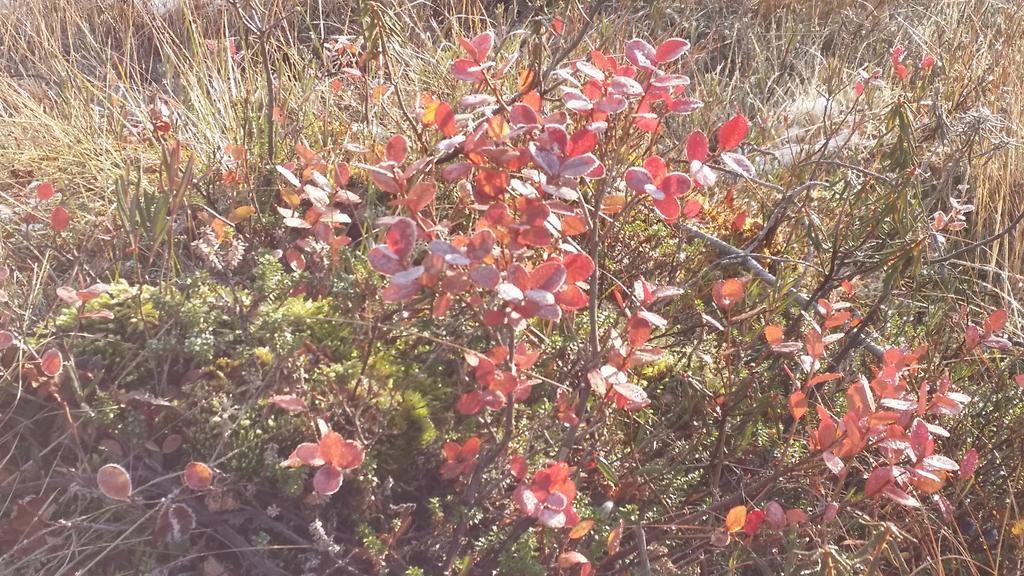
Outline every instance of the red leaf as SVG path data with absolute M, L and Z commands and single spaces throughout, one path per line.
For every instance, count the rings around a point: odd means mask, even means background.
M 3 329 L 0 333 L 0 351 L 1 351 L 9 347 L 14 343 L 15 339 L 14 335 L 10 332 Z
M 698 161 L 702 163 L 706 160 L 709 150 L 709 144 L 707 136 L 701 130 L 695 130 L 688 136 L 686 144 L 687 158 L 689 162 Z
M 742 114 L 737 114 L 721 126 L 718 137 L 718 143 L 719 149 L 725 151 L 730 150 L 739 146 L 749 133 L 749 123 L 746 117 Z
M 877 468 L 871 472 L 866 481 L 864 488 L 865 495 L 870 498 L 880 494 L 886 486 L 893 484 L 894 480 L 894 472 L 891 466 Z
M 960 464 L 960 478 L 965 479 L 972 477 L 976 469 L 978 462 L 978 454 L 976 449 L 972 448 L 966 452 Z
M 402 217 L 394 221 L 390 226 L 386 234 L 385 240 L 388 247 L 401 261 L 405 262 L 410 255 L 417 237 L 417 228 L 415 223 L 411 218 Z
M 527 462 L 525 457 L 521 455 L 515 455 L 509 459 L 509 468 L 512 474 L 517 480 L 521 481 L 525 478 L 527 471 Z
M 289 248 L 285 253 L 285 258 L 289 265 L 294 271 L 299 272 L 303 271 L 305 269 L 306 265 L 305 259 L 301 252 L 293 248 Z
M 482 392 L 478 390 L 463 394 L 457 402 L 456 409 L 461 415 L 470 415 L 475 414 L 483 408 L 484 400 Z
M 51 348 L 42 355 L 40 366 L 43 372 L 47 375 L 52 377 L 56 376 L 62 371 L 63 361 L 61 353 L 56 349 Z
M 1005 326 L 1008 319 L 1008 315 L 1005 309 L 997 309 L 991 313 L 984 323 L 985 334 L 990 335 L 994 332 L 1002 330 Z
M 436 194 L 436 184 L 431 181 L 421 181 L 414 185 L 410 190 L 406 199 L 406 206 L 412 212 L 418 212 L 425 208 L 433 202 Z
M 754 509 L 747 514 L 743 528 L 743 532 L 749 536 L 754 536 L 758 531 L 765 518 L 765 513 L 759 509 Z
M 385 148 L 385 156 L 388 161 L 394 162 L 400 164 L 405 160 L 408 150 L 408 141 L 402 134 L 396 134 L 389 139 Z
M 657 48 L 655 56 L 656 61 L 660 64 L 664 64 L 676 60 L 689 49 L 690 43 L 684 39 L 678 38 L 671 38 L 661 43 Z
M 52 228 L 57 232 L 61 232 L 66 229 L 69 223 L 69 215 L 66 209 L 61 206 L 57 206 L 52 210 L 50 217 L 50 223 Z
M 54 186 L 52 183 L 53 182 L 45 181 L 39 184 L 36 188 L 36 196 L 39 201 L 45 201 L 49 199 L 53 196 L 55 191 Z
M 589 255 L 582 253 L 575 253 L 567 255 L 563 258 L 563 262 L 567 275 L 566 282 L 572 284 L 577 282 L 589 280 L 595 269 L 594 263 Z

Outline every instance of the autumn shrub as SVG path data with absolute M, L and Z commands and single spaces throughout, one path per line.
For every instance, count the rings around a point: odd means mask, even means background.
M 387 17 L 375 3 L 362 12 L 362 34 L 332 38 L 329 76 L 300 100 L 319 104 L 296 113 L 275 87 L 288 72 L 268 73 L 265 106 L 249 118 L 263 133 L 227 143 L 214 161 L 199 155 L 206 138 L 189 129 L 184 105 L 161 98 L 123 132 L 124 144 L 142 150 L 111 184 L 115 200 L 104 220 L 120 267 L 101 279 L 63 260 L 44 323 L 15 326 L 7 309 L 1 337 L 7 457 L 0 480 L 13 494 L 0 530 L 6 573 L 90 573 L 429 574 L 916 573 L 1005 573 L 1019 557 L 1024 526 L 1014 508 L 1020 483 L 1020 436 L 1006 431 L 1022 421 L 1018 387 L 1023 385 L 1006 306 L 964 287 L 955 258 L 991 241 L 965 239 L 974 208 L 964 195 L 938 196 L 928 169 L 947 153 L 934 100 L 944 81 L 936 56 L 893 44 L 882 59 L 840 79 L 843 95 L 827 102 L 821 145 L 768 149 L 785 127 L 766 125 L 746 101 L 707 111 L 706 50 L 678 36 L 604 42 L 586 16 L 536 16 L 525 29 L 458 35 L 429 91 L 396 84 Z M 44 179 L 25 184 L 17 216 L 31 231 L 61 243 L 79 225 L 62 192 L 70 185 Z M 235 4 L 234 17 L 252 45 L 202 45 L 257 80 L 269 66 L 271 27 Z M 29 267 L 5 262 L 0 283 L 29 278 Z M 356 109 L 365 119 L 336 129 Z

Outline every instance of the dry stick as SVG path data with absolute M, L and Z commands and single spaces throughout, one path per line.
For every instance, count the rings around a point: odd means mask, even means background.
M 484 475 L 489 467 L 494 464 L 505 451 L 510 443 L 514 430 L 514 412 L 515 402 L 513 398 L 508 397 L 503 416 L 503 429 L 501 438 L 495 446 L 481 457 L 474 470 L 463 499 L 464 509 L 452 537 L 441 573 L 446 573 L 451 569 L 463 545 L 464 536 L 468 528 L 469 519 L 467 513 L 468 509 L 475 505 Z M 510 352 L 507 361 L 510 370 L 513 374 L 517 373 L 514 361 L 515 339 L 515 329 L 510 327 L 507 347 Z
M 708 244 L 721 254 L 729 257 L 738 259 L 743 266 L 761 280 L 771 286 L 776 287 L 778 283 L 777 279 L 754 259 L 755 255 L 740 249 L 695 228 L 687 224 L 680 223 L 679 227 L 683 232 Z M 882 358 L 884 351 L 880 346 L 862 334 L 856 334 L 852 338 L 856 346 L 861 346 L 877 358 Z M 792 288 L 786 289 L 786 293 L 792 297 L 802 306 L 809 307 L 818 312 L 818 307 L 806 296 Z

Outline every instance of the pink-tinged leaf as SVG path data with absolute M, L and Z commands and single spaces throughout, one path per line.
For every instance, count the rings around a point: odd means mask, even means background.
M 924 458 L 922 463 L 926 466 L 933 469 L 947 471 L 955 471 L 959 469 L 959 465 L 953 460 L 945 456 L 937 454 L 933 454 Z
M 402 302 L 407 301 L 419 293 L 421 286 L 417 283 L 402 284 L 396 283 L 389 283 L 380 293 L 382 301 L 389 303 Z
M 132 489 L 132 485 L 130 477 L 126 470 L 117 464 L 107 464 L 100 468 L 97 474 L 97 480 L 98 486 L 101 492 L 108 497 L 117 500 L 126 501 L 130 501 Z
M 48 181 L 43 181 L 35 188 L 36 196 L 39 201 L 45 201 L 50 199 L 54 195 L 55 191 L 54 185 Z
M 320 467 L 314 476 L 313 481 L 314 490 L 318 493 L 325 495 L 331 495 L 337 492 L 342 484 L 343 476 L 342 471 L 329 465 L 325 465 Z
M 410 212 L 419 212 L 431 204 L 435 199 L 437 187 L 433 181 L 420 181 L 411 188 L 406 199 L 406 205 Z
M 494 32 L 488 30 L 474 37 L 470 42 L 473 50 L 470 53 L 476 60 L 481 62 L 487 58 L 494 44 L 495 38 Z
M 409 285 L 418 286 L 418 281 L 423 275 L 425 271 L 424 266 L 414 266 L 391 276 L 392 283 L 395 285 Z
M 722 162 L 730 169 L 748 178 L 752 178 L 756 176 L 756 171 L 752 163 L 744 156 L 740 154 L 730 152 L 726 152 L 721 155 Z
M 562 308 L 568 311 L 578 310 L 584 307 L 588 304 L 589 300 L 586 294 L 582 289 L 575 285 L 569 285 L 564 288 L 555 295 L 557 304 Z
M 304 256 L 300 251 L 290 247 L 284 254 L 285 258 L 292 270 L 299 272 L 303 271 L 307 265 Z
M 69 305 L 76 306 L 81 303 L 81 299 L 79 298 L 78 291 L 71 287 L 67 286 L 61 286 L 56 289 L 56 294 L 60 300 Z
M 894 484 L 889 484 L 882 489 L 882 494 L 892 500 L 902 505 L 909 507 L 920 507 L 920 502 L 903 490 Z
M 50 217 L 50 223 L 53 230 L 57 232 L 61 232 L 65 230 L 69 224 L 69 212 L 62 206 L 57 206 L 52 210 Z
M 822 514 L 821 523 L 823 524 L 827 524 L 833 521 L 837 516 L 839 509 L 838 503 L 834 502 L 829 502 L 826 506 Z
M 877 468 L 870 473 L 866 481 L 864 488 L 865 495 L 870 498 L 881 494 L 884 488 L 893 484 L 895 480 L 894 475 L 894 469 L 890 466 L 886 466 Z
M 15 340 L 15 336 L 11 332 L 4 330 L 0 330 L 0 351 L 4 350 L 14 344 Z
M 978 454 L 976 449 L 972 448 L 966 452 L 959 467 L 960 471 L 960 478 L 965 479 L 972 477 L 977 467 L 978 461 Z
M 509 115 L 509 123 L 513 126 L 519 127 L 522 126 L 540 126 L 541 120 L 537 113 L 531 106 L 521 103 L 516 103 L 510 108 Z
M 63 365 L 63 359 L 61 354 L 57 349 L 51 348 L 44 353 L 41 358 L 40 367 L 45 374 L 52 377 L 56 376 L 61 372 Z
M 661 43 L 656 49 L 655 60 L 660 64 L 671 62 L 677 59 L 689 49 L 690 43 L 686 40 L 679 38 L 671 38 Z
M 823 460 L 830 471 L 837 475 L 839 475 L 845 468 L 844 462 L 838 457 L 830 451 L 826 451 L 822 453 Z
M 519 485 L 513 493 L 513 500 L 519 509 L 524 515 L 533 516 L 537 513 L 540 506 L 540 503 L 535 493 L 526 485 Z
M 200 491 L 207 490 L 212 487 L 213 481 L 213 471 L 208 465 L 198 462 L 190 462 L 185 468 L 182 474 L 182 484 L 193 490 Z
M 675 98 L 667 105 L 670 112 L 680 114 L 691 114 L 704 106 L 704 103 L 700 100 L 689 97 Z
M 567 517 L 565 512 L 544 507 L 538 515 L 538 521 L 543 525 L 549 528 L 559 529 L 566 526 Z
M 375 185 L 385 192 L 396 195 L 400 194 L 402 190 L 401 186 L 392 172 L 378 167 L 364 165 L 362 167 L 368 174 Z
M 398 259 L 404 262 L 407 260 L 411 253 L 417 237 L 417 230 L 416 223 L 410 218 L 403 217 L 395 220 L 390 226 L 386 234 L 385 239 L 387 245 Z
M 650 174 L 645 169 L 637 167 L 627 169 L 624 175 L 624 179 L 627 186 L 635 192 L 643 194 L 647 193 L 647 186 L 653 185 L 654 181 Z
M 693 219 L 698 216 L 702 209 L 702 204 L 698 199 L 690 198 L 685 201 L 683 208 L 683 215 L 689 219 Z
M 627 97 L 637 97 L 643 95 L 644 91 L 643 86 L 635 80 L 626 76 L 615 76 L 608 82 L 608 90 L 610 94 L 619 95 Z
M 749 123 L 746 117 L 742 114 L 737 114 L 721 126 L 718 137 L 718 145 L 719 149 L 725 151 L 733 149 L 740 145 L 749 133 Z
M 684 195 L 691 189 L 692 185 L 691 181 L 687 175 L 679 172 L 671 172 L 664 177 L 658 186 L 665 194 L 678 197 Z
M 644 389 L 637 385 L 627 382 L 620 382 L 613 385 L 615 392 L 626 398 L 629 402 L 637 404 L 643 404 L 648 402 L 648 396 Z
M 301 465 L 312 466 L 322 466 L 325 462 L 320 452 L 320 448 L 317 443 L 305 442 L 299 444 L 293 451 L 287 460 L 280 464 L 281 467 L 297 467 Z
M 778 530 L 780 530 L 786 526 L 787 520 L 785 512 L 782 506 L 777 501 L 773 500 L 766 504 L 764 511 L 765 513 L 765 519 L 771 528 Z
M 560 164 L 559 174 L 563 177 L 572 178 L 583 177 L 601 164 L 594 154 L 588 153 L 578 156 L 570 157 Z
M 657 58 L 655 49 L 645 41 L 638 39 L 634 39 L 627 42 L 624 50 L 626 59 L 635 66 L 642 69 L 650 71 L 655 69 L 655 63 Z
M 387 160 L 395 163 L 400 164 L 405 160 L 408 150 L 408 140 L 402 134 L 396 134 L 389 139 L 385 148 L 385 156 Z
M 526 477 L 527 471 L 527 459 L 522 455 L 515 455 L 509 459 L 509 469 L 512 474 L 517 480 L 521 481 Z
M 709 151 L 709 142 L 707 137 L 701 130 L 694 130 L 688 137 L 686 143 L 686 148 L 687 158 L 689 162 L 698 161 L 702 163 L 706 161 Z
M 484 79 L 483 67 L 472 60 L 466 59 L 457 59 L 452 64 L 452 74 L 457 80 L 468 82 L 478 82 Z
M 270 398 L 270 402 L 283 409 L 291 413 L 306 412 L 308 408 L 305 401 L 297 396 L 289 394 L 290 395 L 275 395 Z
M 472 281 L 485 290 L 494 290 L 500 282 L 500 274 L 497 269 L 490 265 L 482 265 L 470 269 L 469 276 Z
M 384 245 L 378 245 L 371 249 L 367 256 L 370 266 L 376 271 L 382 274 L 390 276 L 404 271 L 406 267 L 391 250 L 391 249 Z

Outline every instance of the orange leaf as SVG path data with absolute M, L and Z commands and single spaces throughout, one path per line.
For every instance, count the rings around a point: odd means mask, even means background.
M 200 491 L 208 489 L 212 486 L 213 480 L 213 473 L 209 466 L 203 463 L 197 462 L 190 462 L 185 468 L 182 475 L 182 481 L 184 485 L 194 490 Z
M 44 353 L 42 357 L 40 366 L 43 372 L 49 376 L 55 376 L 60 373 L 63 365 L 63 361 L 61 353 L 58 350 L 51 348 Z
M 789 404 L 792 416 L 798 422 L 808 409 L 808 402 L 806 396 L 802 391 L 799 390 L 790 395 L 789 400 Z
M 131 480 L 126 470 L 117 464 L 107 464 L 100 468 L 97 474 L 97 481 L 99 488 L 103 494 L 110 498 L 125 501 L 129 501 L 132 490 Z
M 580 521 L 570 532 L 568 537 L 571 539 L 578 539 L 583 537 L 591 530 L 594 525 L 594 521 L 589 519 Z
M 745 291 L 744 281 L 737 278 L 731 278 L 715 282 L 712 291 L 713 300 L 718 307 L 727 312 L 736 304 L 743 299 Z
M 620 520 L 620 524 L 610 532 L 607 538 L 607 553 L 610 555 L 617 553 L 620 548 L 621 535 L 623 527 L 623 524 Z
M 743 529 L 746 521 L 747 511 L 745 505 L 739 505 L 730 509 L 726 517 L 725 524 L 726 532 L 732 533 Z

